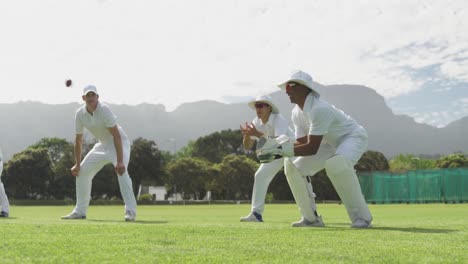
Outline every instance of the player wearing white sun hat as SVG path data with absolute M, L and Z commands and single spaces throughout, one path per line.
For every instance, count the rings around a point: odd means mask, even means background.
M 368 143 L 367 131 L 353 119 L 334 106 L 321 99 L 311 76 L 303 71 L 296 71 L 283 83 L 278 86 L 285 91 L 293 104 L 297 104 L 292 112 L 292 120 L 295 131 L 296 141 L 294 145 L 284 145 L 273 150 L 270 146 L 268 151 L 296 157 L 293 161 L 286 157 L 284 165 L 287 179 L 302 216 L 301 220 L 292 224 L 293 227 L 323 226 L 322 218 L 312 211 L 315 205 L 309 196 L 306 186 L 306 176 L 313 175 L 325 167 L 326 172 L 347 210 L 353 228 L 366 228 L 371 227 L 372 217 L 361 191 L 357 176 L 353 167 L 367 149 Z

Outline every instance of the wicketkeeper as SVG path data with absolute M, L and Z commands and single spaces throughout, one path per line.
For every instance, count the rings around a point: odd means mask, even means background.
M 279 113 L 279 110 L 270 97 L 265 95 L 258 97 L 247 104 L 256 111 L 256 116 L 250 124 L 245 123 L 245 127 L 240 126 L 243 136 L 243 144 L 245 149 L 251 149 L 255 141 L 258 140 L 258 145 L 263 144 L 267 138 L 272 138 L 287 134 L 293 139 L 293 131 L 289 128 L 287 120 Z M 267 155 L 265 156 L 259 155 L 261 164 L 256 172 L 252 194 L 252 202 L 251 213 L 245 217 L 241 217 L 239 221 L 246 222 L 263 222 L 262 216 L 264 209 L 266 195 L 268 187 L 274 176 L 282 169 L 284 161 L 282 156 Z
M 71 169 L 72 175 L 76 177 L 76 190 L 77 202 L 73 211 L 68 215 L 62 217 L 62 219 L 85 219 L 91 196 L 91 192 L 92 180 L 98 171 L 108 163 L 113 163 L 118 179 L 121 194 L 125 203 L 125 221 L 134 221 L 136 216 L 136 200 L 133 192 L 131 179 L 127 171 L 130 156 L 131 144 L 127 136 L 121 127 L 117 123 L 116 117 L 107 105 L 99 102 L 99 96 L 96 87 L 92 85 L 88 85 L 83 90 L 82 100 L 86 103 L 76 111 L 75 120 L 76 135 L 75 142 L 75 164 Z M 99 141 L 86 156 L 81 162 L 82 146 L 82 142 L 84 127 Z
M 0 205 L 1 205 L 0 209 L 1 209 L 0 213 L 0 217 L 8 217 L 9 215 L 9 201 L 5 191 L 3 183 L 1 181 L 1 177 L 3 169 L 3 157 L 1 149 L 0 150 Z
M 307 177 L 315 174 L 324 168 L 346 209 L 353 228 L 366 228 L 371 227 L 372 216 L 362 194 L 354 166 L 366 150 L 368 145 L 368 138 L 366 130 L 349 116 L 329 103 L 321 99 L 311 76 L 304 72 L 298 71 L 291 75 L 287 81 L 278 86 L 285 90 L 292 103 L 297 104 L 292 112 L 292 120 L 295 131 L 296 141 L 294 145 L 284 140 L 270 143 L 269 147 L 262 151 L 264 155 L 272 153 L 289 157 L 296 156 L 294 161 L 285 157 L 284 166 L 287 179 L 302 216 L 300 221 L 292 223 L 292 227 L 324 226 L 321 216 L 314 212 L 315 202 L 310 196 L 307 186 Z

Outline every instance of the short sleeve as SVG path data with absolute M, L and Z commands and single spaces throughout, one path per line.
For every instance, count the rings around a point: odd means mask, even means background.
M 314 110 L 309 117 L 310 125 L 309 130 L 309 134 L 312 135 L 326 135 L 329 131 L 331 125 L 334 119 L 334 115 L 332 109 L 325 107 L 315 108 Z
M 104 123 L 107 128 L 114 127 L 117 123 L 117 119 L 115 115 L 112 112 L 108 106 L 104 105 L 103 104 L 102 110 Z
M 81 110 L 81 107 L 77 112 L 76 110 L 75 119 L 75 133 L 78 134 L 83 134 L 84 127 L 80 119 L 80 115 L 79 114 Z

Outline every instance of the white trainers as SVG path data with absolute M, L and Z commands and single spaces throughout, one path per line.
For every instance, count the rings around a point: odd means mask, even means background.
M 263 222 L 262 215 L 259 214 L 255 212 L 251 212 L 250 214 L 244 217 L 241 217 L 240 220 L 242 222 Z
M 125 214 L 125 221 L 135 221 L 136 215 L 137 214 L 133 211 L 127 210 Z
M 322 220 L 321 216 L 317 216 L 315 221 L 313 222 L 310 221 L 302 217 L 300 221 L 296 222 L 293 222 L 291 226 L 294 227 L 323 227 L 325 226 Z
M 82 215 L 75 212 L 73 212 L 65 216 L 63 216 L 60 218 L 66 220 L 73 219 L 86 219 L 86 215 Z
M 351 228 L 370 228 L 372 227 L 371 223 L 363 219 L 359 218 L 360 219 L 357 219 L 352 223 Z

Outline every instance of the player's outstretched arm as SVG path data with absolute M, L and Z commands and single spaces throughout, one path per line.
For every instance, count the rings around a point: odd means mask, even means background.
M 117 163 L 115 166 L 115 171 L 119 176 L 125 173 L 126 170 L 125 165 L 123 162 L 123 152 L 122 141 L 120 133 L 116 124 L 112 127 L 108 128 L 109 131 L 113 137 L 113 140 L 116 151 L 117 157 Z
M 82 139 L 83 135 L 81 134 L 76 134 L 75 141 L 74 149 L 75 159 L 75 165 L 71 168 L 71 172 L 73 176 L 77 177 L 79 173 L 80 169 L 81 160 L 82 148 Z

